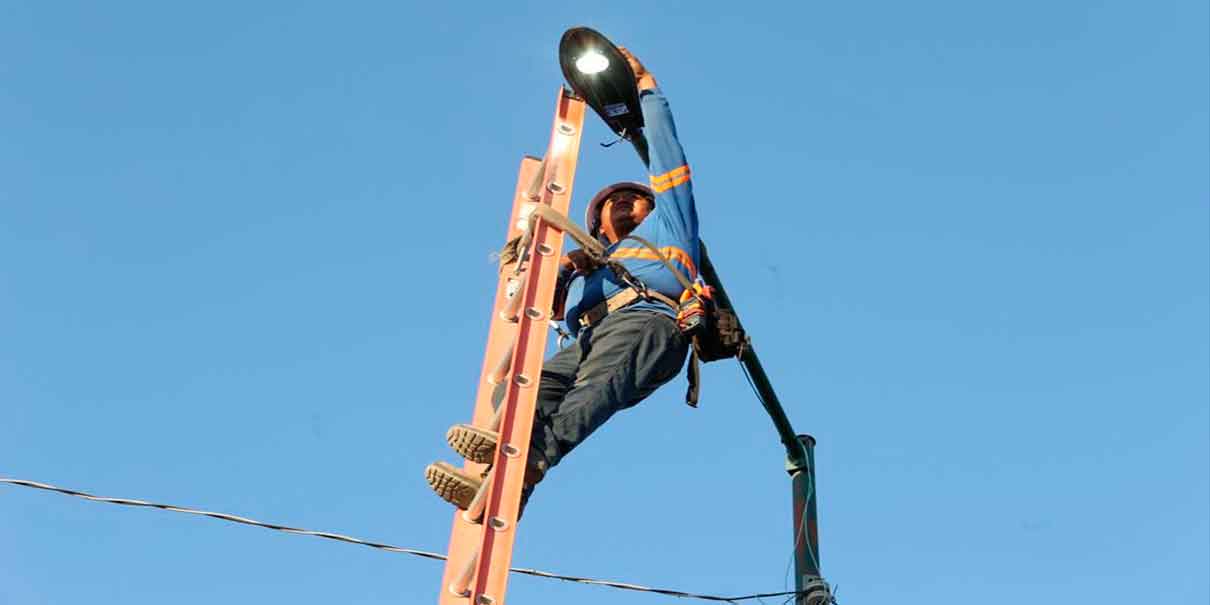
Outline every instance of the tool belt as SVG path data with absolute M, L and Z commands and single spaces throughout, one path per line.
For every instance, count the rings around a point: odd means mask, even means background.
M 596 324 L 610 314 L 640 300 L 646 300 L 655 301 L 663 304 L 675 311 L 678 305 L 670 298 L 658 292 L 648 290 L 641 292 L 632 288 L 622 290 L 583 313 L 579 318 L 578 322 L 582 328 L 587 328 Z

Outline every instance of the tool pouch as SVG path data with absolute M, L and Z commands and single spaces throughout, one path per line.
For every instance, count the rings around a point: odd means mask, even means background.
M 688 388 L 685 402 L 692 407 L 697 407 L 700 391 L 700 362 L 709 362 L 740 356 L 745 336 L 734 311 L 719 307 L 714 301 L 711 287 L 695 285 L 694 292 L 686 291 L 682 296 L 677 320 L 682 332 L 692 339 L 692 349 L 687 369 Z
M 738 356 L 744 340 L 744 336 L 736 315 L 729 309 L 720 308 L 714 299 L 712 287 L 697 282 L 691 290 L 687 290 L 681 295 L 677 321 L 682 332 L 693 338 L 694 350 L 697 358 L 704 362 L 709 362 Z
M 704 319 L 704 327 L 695 334 L 693 343 L 695 354 L 704 362 L 710 362 L 739 356 L 742 346 L 745 341 L 745 335 L 739 324 L 736 314 L 729 309 L 721 308 L 711 302 L 708 306 Z

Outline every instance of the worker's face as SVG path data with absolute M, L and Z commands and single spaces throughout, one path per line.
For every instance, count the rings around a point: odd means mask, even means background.
M 624 190 L 616 193 L 609 197 L 602 207 L 601 216 L 602 229 L 611 242 L 616 242 L 630 234 L 650 213 L 654 206 L 650 199 L 636 192 Z

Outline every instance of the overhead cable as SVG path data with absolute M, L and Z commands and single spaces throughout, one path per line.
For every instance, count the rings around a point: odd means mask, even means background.
M 446 560 L 446 555 L 416 549 L 399 547 L 384 543 L 369 541 L 331 532 L 317 531 L 264 522 L 226 513 L 208 511 L 179 506 L 126 498 L 105 497 L 34 481 L 0 477 L 0 483 L 50 491 L 91 501 L 136 507 L 153 508 L 174 512 L 205 516 L 226 521 L 294 534 L 311 536 L 360 545 L 384 551 L 411 555 L 436 560 Z M 796 596 L 800 593 L 794 591 L 761 593 L 730 597 L 692 593 L 676 590 L 650 587 L 629 583 L 559 574 L 534 569 L 510 567 L 512 573 L 590 585 L 604 586 L 623 590 L 652 593 L 681 598 L 730 603 L 737 603 L 741 601 L 784 596 Z

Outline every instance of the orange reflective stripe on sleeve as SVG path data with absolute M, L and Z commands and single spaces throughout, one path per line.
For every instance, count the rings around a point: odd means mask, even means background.
M 667 260 L 678 262 L 689 271 L 688 279 L 693 280 L 697 275 L 697 270 L 691 257 L 682 249 L 672 246 L 660 248 L 660 252 Z M 660 259 L 655 252 L 647 248 L 618 248 L 610 255 L 610 259 L 638 259 L 659 261 Z
M 677 168 L 660 175 L 654 175 L 650 177 L 651 186 L 654 192 L 660 193 L 684 183 L 690 180 L 690 170 L 688 165 L 683 165 Z
M 683 165 L 665 173 L 658 175 L 653 175 L 649 178 L 653 182 L 661 182 L 666 181 L 689 171 L 688 165 Z

